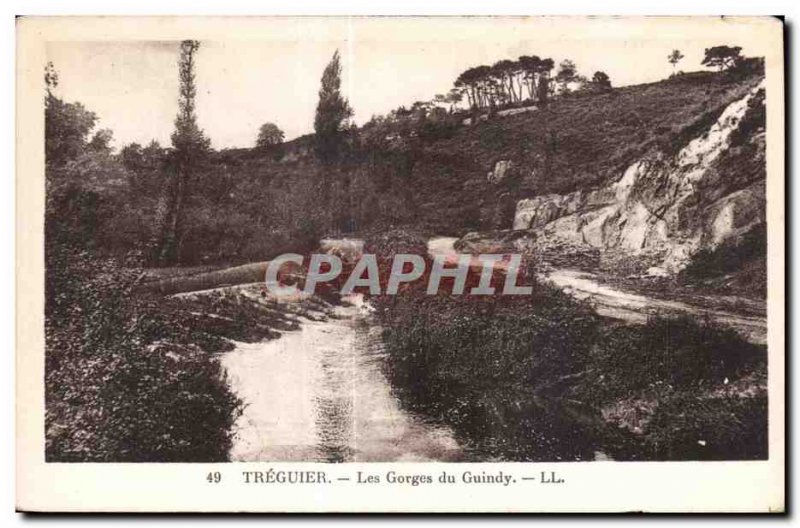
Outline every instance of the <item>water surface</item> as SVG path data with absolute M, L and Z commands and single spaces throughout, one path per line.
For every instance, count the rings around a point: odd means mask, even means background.
M 233 390 L 246 404 L 244 412 L 235 425 L 236 434 L 230 455 L 232 461 L 318 461 L 341 462 L 416 461 L 452 461 L 462 459 L 462 450 L 448 428 L 436 425 L 402 409 L 382 371 L 384 354 L 380 333 L 359 295 L 347 299 L 346 305 L 335 309 L 335 317 L 323 322 L 304 320 L 299 331 L 287 332 L 277 339 L 263 343 L 241 344 L 221 358 Z

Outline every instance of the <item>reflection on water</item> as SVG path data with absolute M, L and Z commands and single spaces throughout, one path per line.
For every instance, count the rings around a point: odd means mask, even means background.
M 460 460 L 464 454 L 449 429 L 426 422 L 417 416 L 401 409 L 382 371 L 384 352 L 379 328 L 373 325 L 359 297 L 352 297 L 353 304 L 337 308 L 336 317 L 324 322 L 305 321 L 298 331 L 286 333 L 278 339 L 264 343 L 242 344 L 222 357 L 232 388 L 247 406 L 236 424 L 236 436 L 231 453 L 232 461 L 317 461 L 340 462 Z

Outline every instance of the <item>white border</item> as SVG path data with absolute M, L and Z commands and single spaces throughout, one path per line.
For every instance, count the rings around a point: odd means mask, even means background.
M 642 483 L 646 482 L 648 487 L 652 486 L 654 481 L 658 481 L 657 473 L 660 473 L 661 469 L 657 463 L 641 464 L 633 464 L 629 463 L 621 464 L 610 464 L 594 463 L 590 466 L 597 468 L 598 475 L 591 477 L 582 480 L 580 490 L 576 489 L 572 490 L 579 496 L 587 497 L 591 494 L 608 487 L 610 482 L 617 492 L 628 485 L 632 487 L 631 492 L 644 489 Z M 179 465 L 174 465 L 163 475 L 161 475 L 157 482 L 147 481 L 145 486 L 151 491 L 161 493 L 162 497 L 167 497 L 178 502 L 165 509 L 174 511 L 184 496 L 194 501 L 206 498 L 201 494 L 197 494 L 190 490 L 186 485 L 186 477 L 188 469 Z M 673 485 L 668 487 L 664 491 L 676 498 L 684 497 L 688 498 L 695 497 L 699 494 L 704 496 L 708 496 L 708 482 L 703 483 L 703 480 L 706 476 L 703 471 L 698 468 L 696 463 L 668 463 L 669 471 L 673 471 L 679 472 L 688 477 L 692 477 L 692 480 L 688 482 L 682 479 L 676 479 Z M 95 484 L 102 488 L 96 491 L 114 494 L 107 483 L 115 480 L 119 480 L 119 476 L 122 472 L 119 468 L 111 467 L 117 465 L 106 465 L 99 468 L 99 472 L 92 472 L 96 475 L 86 475 L 85 484 Z M 737 471 L 751 472 L 750 471 L 760 472 L 759 465 L 764 465 L 764 463 L 754 462 L 756 463 L 735 463 L 736 468 L 731 469 L 730 473 L 726 467 L 724 479 L 730 482 L 747 480 L 743 474 Z M 31 483 L 37 494 L 43 494 L 48 483 L 65 482 L 61 479 L 69 477 L 61 471 L 61 467 L 74 467 L 76 466 L 55 465 L 58 469 L 43 479 L 37 479 Z M 731 490 L 727 489 L 725 499 L 728 507 L 747 510 L 752 508 L 752 503 L 748 502 L 747 497 L 740 496 L 735 493 L 730 493 Z M 754 489 L 764 490 L 770 488 L 774 488 L 775 483 L 769 474 L 761 474 L 761 478 L 756 475 L 751 475 L 749 481 L 752 485 Z M 65 497 L 69 497 L 75 501 L 75 494 L 79 492 L 85 499 L 87 495 L 92 495 L 96 498 L 101 497 L 92 493 L 87 493 L 90 486 L 82 486 L 83 490 L 78 489 L 74 486 L 71 486 L 66 489 L 61 490 Z M 549 509 L 554 506 L 561 511 L 569 511 L 564 509 L 562 504 L 560 508 L 557 503 L 561 500 L 544 494 L 540 499 L 548 504 L 540 504 L 539 510 L 545 509 Z M 611 505 L 611 509 L 619 511 L 619 509 L 628 510 L 631 508 L 620 502 L 609 501 L 605 498 L 602 505 L 597 505 L 602 509 L 607 510 L 609 505 Z M 656 504 L 647 501 L 647 499 L 642 497 L 633 508 L 637 510 L 641 509 L 648 510 L 659 509 Z M 433 495 L 437 495 L 429 491 L 429 493 L 410 493 L 408 497 L 419 495 L 420 502 L 415 502 L 417 508 Z M 782 164 L 782 153 L 779 157 L 778 162 L 774 152 L 770 154 L 770 172 L 773 173 L 778 165 Z M 774 241 L 782 239 L 782 233 L 775 233 L 772 227 L 773 223 L 770 228 L 770 248 L 776 248 Z M 259 504 L 265 504 L 263 496 L 263 493 L 252 497 L 237 490 L 242 499 L 257 500 Z M 450 509 L 448 502 L 440 499 L 431 502 L 435 509 Z M 776 313 L 771 305 L 770 320 L 770 339 L 775 338 L 774 323 L 774 318 Z M 325 510 L 331 509 L 326 499 L 317 497 L 318 502 L 313 503 Z M 781 94 L 773 90 L 768 93 L 767 101 L 774 101 L 776 97 L 780 98 Z M 21 235 L 25 233 L 31 226 L 21 223 L 18 227 L 17 233 Z M 462 494 L 457 503 L 459 509 L 463 509 L 464 502 L 468 502 L 469 497 L 467 497 Z M 285 505 L 281 509 L 287 510 L 292 509 L 293 502 L 281 500 L 280 504 Z M 776 116 L 774 112 L 771 112 L 768 117 L 769 123 L 776 123 L 780 116 Z M 107 480 L 97 482 L 96 477 L 105 473 L 110 470 L 111 474 L 106 475 Z M 126 466 L 126 470 L 131 469 L 133 473 L 145 470 L 141 465 L 136 465 L 136 469 Z M 395 493 L 393 498 L 395 503 L 402 505 L 404 500 Z M 722 503 L 713 504 L 708 502 L 705 506 L 714 506 L 708 509 L 715 510 L 719 506 L 727 506 Z M 302 503 L 298 503 L 299 507 L 305 509 L 309 506 L 306 498 Z M 235 6 L 227 3 L 225 7 L 231 9 L 227 12 L 235 12 Z M 189 468 L 202 470 L 201 465 L 190 465 Z M 211 504 L 215 497 L 209 497 L 207 502 L 203 500 L 206 505 Z M 770 218 L 775 213 L 775 205 L 771 205 Z M 20 167 L 33 160 L 20 160 Z M 574 505 L 576 501 L 576 496 L 572 494 L 570 502 Z M 342 500 L 352 500 L 353 492 Z M 559 470 L 571 464 L 562 464 L 557 466 Z M 357 494 L 363 498 L 369 497 L 369 493 Z M 629 493 L 625 497 L 632 498 L 641 498 Z M 773 398 L 779 395 L 771 393 L 771 402 L 777 401 Z M 180 496 L 175 497 L 175 490 L 181 490 Z M 617 469 L 624 469 L 623 474 L 617 474 Z M 641 472 L 633 466 L 642 466 L 643 470 Z M 74 483 L 75 475 L 68 479 Z M 771 372 L 775 364 L 771 360 Z M 18 189 L 18 192 L 24 193 L 25 189 Z M 31 400 L 26 398 L 24 401 L 29 404 Z M 348 465 L 350 470 L 356 465 Z M 385 511 L 385 505 L 379 509 Z M 774 186 L 775 183 L 774 179 L 770 182 Z M 160 7 L 164 5 L 163 2 L 159 2 Z M 6 208 L 5 211 L 10 211 L 12 208 Z M 138 502 L 141 497 L 141 495 L 136 498 Z M 171 475 L 173 470 L 178 473 Z M 298 13 L 296 9 L 290 12 Z M 23 202 L 28 203 L 24 197 Z M 141 4 L 147 5 L 147 1 Z M 498 7 L 494 3 L 492 7 Z M 31 12 L 29 8 L 25 12 Z M 25 311 L 31 307 L 28 305 Z M 727 463 L 721 463 L 722 467 Z M 296 469 L 297 465 L 291 466 Z M 70 468 L 67 473 L 72 472 Z M 352 9 L 348 12 L 355 12 Z M 34 200 L 38 199 L 33 195 Z M 616 477 L 610 480 L 609 477 Z M 340 501 L 335 504 L 342 504 Z M 159 10 L 154 10 L 151 12 L 156 12 Z M 135 484 L 132 480 L 130 484 Z M 589 486 L 584 489 L 584 485 Z M 358 498 L 356 500 L 360 501 L 362 499 Z M 20 115 L 24 114 L 21 110 Z M 537 498 L 536 503 L 540 502 Z M 712 464 L 707 467 L 711 468 Z M 774 140 L 771 144 L 775 144 Z M 20 221 L 24 220 L 20 217 Z M 601 467 L 605 465 L 609 467 Z M 757 477 L 753 480 L 753 476 Z M 498 506 L 502 507 L 499 503 Z

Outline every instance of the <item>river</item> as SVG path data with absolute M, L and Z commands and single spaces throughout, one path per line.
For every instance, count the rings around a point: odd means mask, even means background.
M 235 437 L 230 455 L 231 461 L 309 461 L 332 462 L 449 461 L 462 460 L 463 451 L 448 428 L 431 423 L 402 409 L 382 371 L 384 353 L 379 327 L 372 323 L 368 307 L 359 296 L 351 296 L 325 321 L 305 320 L 298 331 L 286 332 L 276 340 L 252 344 L 241 343 L 232 351 L 223 355 L 221 361 L 227 372 L 232 389 L 245 403 L 246 407 L 235 425 Z

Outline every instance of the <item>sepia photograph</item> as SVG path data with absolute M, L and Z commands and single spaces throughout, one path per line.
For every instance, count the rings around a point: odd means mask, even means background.
M 32 208 L 19 210 L 43 235 L 32 240 L 29 273 L 38 290 L 18 285 L 20 295 L 42 294 L 38 317 L 41 349 L 16 352 L 42 356 L 30 378 L 43 399 L 35 426 L 44 441 L 25 445 L 50 468 L 99 467 L 85 463 L 199 463 L 215 465 L 201 474 L 213 485 L 224 479 L 268 483 L 422 485 L 452 471 L 454 486 L 558 482 L 560 463 L 585 462 L 624 471 L 636 462 L 783 462 L 783 385 L 783 338 L 783 24 L 778 17 L 282 17 L 239 19 L 244 34 L 219 24 L 181 33 L 180 19 L 150 19 L 154 31 L 137 35 L 133 19 L 19 18 L 17 28 L 36 30 L 41 45 L 25 57 L 17 83 L 40 124 L 17 142 L 44 158 L 30 171 Z M 371 480 L 348 464 L 390 463 Z M 301 471 L 270 474 L 269 463 L 310 463 Z M 82 23 L 103 35 L 79 38 Z M 226 463 L 260 463 L 225 473 Z M 448 463 L 427 477 L 424 463 Z

